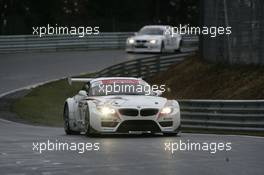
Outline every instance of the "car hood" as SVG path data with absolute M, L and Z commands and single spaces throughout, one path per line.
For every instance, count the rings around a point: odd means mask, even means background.
M 136 40 L 153 40 L 151 39 L 160 40 L 164 38 L 164 36 L 162 35 L 136 35 L 138 36 L 130 37 Z
M 143 107 L 149 108 L 147 107 L 154 108 L 162 108 L 166 104 L 167 100 L 166 98 L 154 96 L 143 96 L 129 95 L 126 95 L 122 96 L 112 96 L 94 97 L 90 98 L 98 105 L 110 105 L 116 107 L 123 107 L 134 108 L 132 107 L 139 108 L 145 108 Z

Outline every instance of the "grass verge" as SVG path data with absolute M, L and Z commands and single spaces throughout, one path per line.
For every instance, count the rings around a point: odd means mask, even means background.
M 63 126 L 63 111 L 64 103 L 67 98 L 72 96 L 76 94 L 82 87 L 84 83 L 74 83 L 70 86 L 65 78 L 57 81 L 46 84 L 35 88 L 30 91 L 26 96 L 22 97 L 15 102 L 12 106 L 12 111 L 18 114 L 21 119 L 29 122 L 34 124 L 54 126 Z M 94 74 L 88 74 L 83 77 L 92 77 Z
M 264 71 L 263 66 L 247 65 L 237 65 L 215 64 L 207 62 L 203 60 L 196 56 L 193 57 L 182 62 L 180 64 L 172 65 L 170 69 L 166 71 L 161 73 L 150 80 L 151 83 L 160 84 L 165 84 L 170 90 L 165 92 L 164 96 L 175 99 L 245 99 L 264 99 Z

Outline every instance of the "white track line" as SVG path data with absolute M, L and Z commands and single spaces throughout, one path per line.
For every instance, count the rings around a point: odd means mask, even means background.
M 4 93 L 0 94 L 0 98 L 1 98 L 7 95 L 23 90 L 27 90 L 33 88 L 35 88 L 42 85 L 52 82 L 60 80 L 65 78 L 67 77 L 61 77 L 63 78 L 59 78 L 50 80 L 37 83 L 27 86 L 26 86 L 19 88 L 8 91 Z

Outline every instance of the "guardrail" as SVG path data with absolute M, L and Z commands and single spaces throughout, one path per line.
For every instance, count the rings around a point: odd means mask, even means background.
M 125 76 L 148 78 L 154 76 L 154 75 L 166 70 L 173 64 L 177 63 L 184 60 L 187 56 L 194 54 L 194 52 L 190 52 L 188 53 L 184 53 L 180 54 L 163 56 L 158 56 L 160 55 L 150 57 L 135 59 L 130 61 L 126 61 L 106 68 L 96 73 L 98 77 Z
M 110 49 L 115 48 L 120 48 L 124 47 L 126 39 L 129 36 L 133 33 L 129 32 L 127 33 L 100 33 L 100 35 L 93 35 L 85 37 L 80 37 L 73 35 L 52 35 L 40 37 L 36 35 L 20 35 L 0 36 L 0 53 L 20 52 L 45 51 L 69 50 L 80 49 L 102 49 L 106 48 Z
M 256 132 L 260 132 L 264 133 L 264 100 L 179 100 L 180 105 L 181 109 L 182 123 L 183 128 L 188 129 L 216 130 L 221 131 L 235 131 Z
M 47 51 L 68 50 L 72 50 L 79 49 L 77 50 L 102 49 L 117 49 L 125 47 L 126 39 L 131 36 L 135 34 L 132 32 L 111 32 L 107 33 L 101 33 L 98 35 L 94 35 L 82 37 L 71 35 L 52 35 L 40 37 L 36 35 L 14 35 L 0 36 L 0 53 L 26 52 L 39 51 Z M 184 47 L 194 47 L 194 49 L 198 49 L 198 36 L 192 35 L 184 35 L 183 38 L 183 43 Z

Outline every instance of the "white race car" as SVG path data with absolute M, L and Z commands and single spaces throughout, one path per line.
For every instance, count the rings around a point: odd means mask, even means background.
M 85 82 L 84 90 L 80 90 L 78 94 L 66 100 L 64 107 L 64 126 L 66 134 L 78 134 L 82 132 L 89 136 L 89 135 L 110 133 L 162 133 L 165 135 L 177 135 L 180 128 L 180 110 L 178 102 L 175 100 L 168 100 L 162 97 L 157 96 L 161 94 L 160 91 L 149 91 L 147 87 L 151 87 L 145 81 L 140 78 L 116 77 L 107 78 L 97 78 L 93 79 L 85 78 L 69 78 L 69 82 Z M 119 87 L 119 90 L 109 88 L 111 87 Z M 137 90 L 141 87 L 141 91 Z
M 139 32 L 134 35 L 136 36 L 129 37 L 126 42 L 126 52 L 156 52 L 160 53 L 165 52 L 173 52 L 180 49 L 182 41 L 182 39 L 181 35 L 176 32 L 175 31 L 173 27 L 164 25 L 149 25 L 151 26 L 146 26 L 142 28 Z

